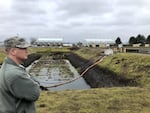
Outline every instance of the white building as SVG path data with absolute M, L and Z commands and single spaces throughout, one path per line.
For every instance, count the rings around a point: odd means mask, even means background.
M 65 43 L 64 42 L 63 47 L 72 47 L 74 45 L 70 43 Z
M 107 55 L 112 55 L 113 54 L 113 50 L 111 49 L 105 49 L 104 54 Z
M 114 44 L 114 41 L 111 39 L 85 39 L 86 43 L 87 46 L 90 47 L 107 47 L 111 44 Z
M 63 38 L 40 38 L 36 40 L 35 44 L 39 46 L 62 46 L 63 42 Z

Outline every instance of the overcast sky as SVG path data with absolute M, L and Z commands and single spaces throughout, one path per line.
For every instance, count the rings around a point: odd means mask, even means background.
M 24 37 L 28 39 L 33 38 L 63 38 L 67 42 L 75 42 L 82 41 L 85 39 L 89 38 L 111 39 L 115 40 L 117 37 L 121 37 L 122 42 L 127 42 L 131 36 L 136 36 L 139 34 L 146 36 L 150 34 L 150 0 L 0 0 L 0 35 L 1 41 L 9 37 L 19 35 L 20 37 Z

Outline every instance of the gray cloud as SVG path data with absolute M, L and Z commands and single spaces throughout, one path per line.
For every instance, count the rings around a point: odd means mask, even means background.
M 84 38 L 110 38 L 114 39 L 119 36 L 122 37 L 122 41 L 127 41 L 130 36 L 139 34 L 148 35 L 150 27 L 150 14 L 149 12 L 150 8 L 150 4 L 149 0 L 91 0 L 36 0 L 9 0 L 12 1 L 9 7 L 5 4 L 6 7 L 1 7 L 0 14 L 1 12 L 0 19 L 0 33 L 1 31 L 0 37 L 4 38 L 7 37 L 18 34 L 28 38 L 31 37 L 50 37 L 55 38 L 63 37 L 67 41 L 75 41 L 84 40 Z M 0 5 L 3 6 L 4 3 L 0 2 Z
M 93 15 L 98 14 L 100 15 L 111 11 L 112 10 L 111 3 L 110 4 L 109 0 L 105 0 L 105 2 L 101 0 L 67 0 L 67 2 L 63 2 L 59 3 L 59 7 L 60 5 L 59 10 L 63 11 L 61 10 L 67 11 L 65 12 L 69 15 L 75 15 L 73 16 L 85 14 L 89 15 Z
M 41 15 L 39 14 L 44 14 L 47 13 L 43 10 L 39 8 L 39 4 L 40 5 L 38 1 L 33 0 L 29 1 L 24 0 L 26 1 L 23 2 L 23 0 L 20 2 L 17 0 L 18 1 L 14 3 L 12 7 L 12 8 L 16 13 L 30 15 L 30 14 L 33 15 L 37 15 L 35 14 Z

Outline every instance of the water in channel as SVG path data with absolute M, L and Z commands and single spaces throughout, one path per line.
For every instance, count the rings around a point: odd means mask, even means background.
M 29 70 L 30 75 L 39 82 L 41 86 L 51 86 L 66 82 L 80 76 L 76 69 L 74 68 L 68 60 L 64 60 L 64 59 L 62 60 L 44 60 L 39 61 L 31 66 Z M 55 91 L 59 90 L 76 89 L 89 89 L 90 87 L 85 81 L 82 77 L 70 83 L 62 85 L 56 87 L 48 88 L 50 90 Z

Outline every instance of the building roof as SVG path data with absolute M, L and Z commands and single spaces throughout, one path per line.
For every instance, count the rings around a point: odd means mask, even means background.
M 41 38 L 37 39 L 37 42 L 62 42 L 63 40 L 63 38 Z
M 99 43 L 114 43 L 114 40 L 110 39 L 85 39 L 86 42 L 90 42 Z

